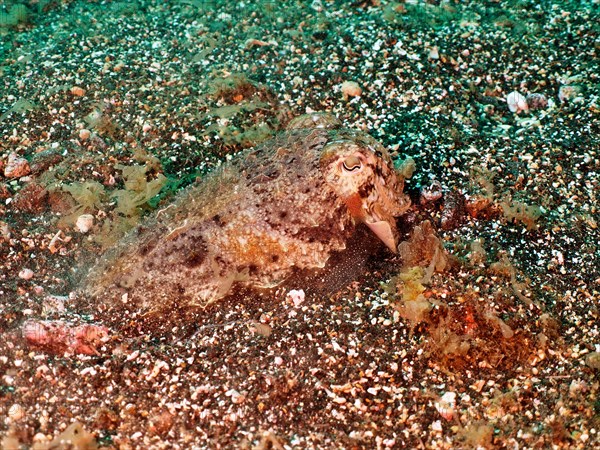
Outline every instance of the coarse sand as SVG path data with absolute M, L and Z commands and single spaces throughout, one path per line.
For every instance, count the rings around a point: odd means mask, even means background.
M 600 4 L 598 0 L 398 1 L 157 1 L 25 1 L 0 3 L 0 449 L 32 448 L 209 449 L 550 448 L 586 449 L 600 447 L 600 241 L 598 201 L 600 186 Z M 167 207 L 175 193 L 243 150 L 266 140 L 298 115 L 315 111 L 332 112 L 349 128 L 364 129 L 388 148 L 398 166 L 410 156 L 416 167 L 405 188 L 415 206 L 399 220 L 405 243 L 398 253 L 365 250 L 361 233 L 335 270 L 265 292 L 243 291 L 196 314 L 195 320 L 159 333 L 137 316 L 103 316 L 101 305 L 85 305 L 77 295 L 78 283 L 94 259 L 155 209 Z

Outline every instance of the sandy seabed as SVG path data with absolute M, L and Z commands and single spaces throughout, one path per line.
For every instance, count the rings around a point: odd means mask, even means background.
M 228 2 L 184 0 L 180 1 L 85 1 L 25 2 L 26 10 L 8 1 L 0 18 L 0 329 L 0 447 L 69 448 L 68 440 L 85 448 L 368 448 L 593 448 L 600 445 L 600 288 L 598 211 L 600 131 L 599 1 L 389 2 L 384 1 Z M 308 281 L 291 287 L 307 291 L 305 302 L 291 301 L 283 289 L 228 299 L 198 314 L 197 321 L 158 335 L 134 317 L 104 317 L 90 308 L 80 311 L 74 293 L 84 268 L 153 208 L 166 205 L 175 192 L 243 149 L 268 139 L 296 115 L 314 111 L 332 112 L 348 127 L 366 130 L 389 149 L 397 162 L 412 157 L 417 169 L 405 188 L 416 205 L 400 224 L 415 256 L 380 251 L 360 259 L 354 279 L 327 296 Z M 448 264 L 425 281 L 407 270 L 407 262 L 430 269 L 431 254 L 415 250 L 436 239 L 414 236 L 427 219 L 443 243 Z M 53 343 L 29 338 L 27 324 L 72 322 Z M 122 168 L 138 164 L 145 169 L 129 181 Z M 119 204 L 110 196 L 121 190 L 128 203 Z M 158 174 L 167 176 L 156 198 Z

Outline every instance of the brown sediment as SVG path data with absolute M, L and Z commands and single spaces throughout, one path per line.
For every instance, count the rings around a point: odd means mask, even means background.
M 4 48 L 0 96 L 0 312 L 0 435 L 30 446 L 35 439 L 48 444 L 71 425 L 92 433 L 99 446 L 118 448 L 262 447 L 335 448 L 460 448 L 464 447 L 593 448 L 600 444 L 598 417 L 598 311 L 600 274 L 598 258 L 599 122 L 596 25 L 600 19 L 595 1 L 566 1 L 544 11 L 527 2 L 390 3 L 380 2 L 244 2 L 146 2 L 50 2 L 42 12 L 32 2 L 28 21 L 0 27 Z M 444 193 L 459 192 L 465 196 L 464 214 L 442 231 L 443 205 L 435 201 L 407 214 L 406 225 L 429 219 L 449 258 L 448 268 L 433 274 L 420 293 L 431 307 L 415 327 L 397 312 L 398 285 L 383 287 L 402 267 L 400 256 L 381 254 L 369 259 L 357 243 L 357 274 L 347 281 L 353 261 L 345 261 L 332 295 L 317 274 L 309 284 L 285 286 L 308 291 L 302 304 L 286 302 L 286 292 L 244 292 L 191 316 L 193 328 L 171 327 L 165 337 L 119 331 L 140 325 L 136 315 L 114 317 L 108 340 L 97 348 L 99 355 L 54 354 L 29 344 L 20 333 L 27 320 L 64 320 L 65 312 L 49 309 L 46 294 L 68 294 L 75 287 L 79 268 L 88 266 L 100 250 L 94 240 L 115 209 L 109 199 L 91 208 L 97 228 L 86 234 L 58 223 L 75 205 L 52 187 L 96 181 L 108 192 L 126 187 L 118 165 L 145 164 L 133 155 L 141 148 L 160 160 L 160 170 L 171 178 L 163 198 L 139 211 L 142 221 L 151 207 L 165 208 L 173 193 L 219 165 L 222 160 L 273 135 L 293 116 L 312 110 L 333 112 L 345 126 L 366 130 L 389 149 L 396 163 L 410 155 L 417 168 L 406 189 L 413 194 L 437 179 Z M 513 90 L 537 102 L 517 116 L 510 112 L 505 99 Z M 101 317 L 80 316 L 76 298 L 65 300 L 66 315 L 73 323 L 94 325 Z M 11 153 L 27 159 L 30 167 L 15 178 L 4 174 Z M 339 86 L 352 79 L 362 88 L 361 96 L 344 99 Z M 439 411 L 435 404 L 448 392 L 457 394 L 452 413 Z M 145 173 L 148 183 L 160 172 L 155 165 Z M 244 45 L 252 38 L 270 45 Z M 423 258 L 415 263 L 427 270 L 429 261 Z M 38 186 L 50 190 L 47 202 Z M 265 325 L 271 332 L 253 332 Z

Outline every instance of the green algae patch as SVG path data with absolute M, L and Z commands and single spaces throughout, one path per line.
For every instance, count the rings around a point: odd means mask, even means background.
M 430 221 L 425 221 L 414 228 L 409 239 L 398 246 L 398 252 L 402 259 L 402 268 L 399 274 L 391 279 L 390 284 L 395 287 L 397 299 L 394 305 L 400 316 L 409 321 L 412 333 L 418 324 L 429 320 L 430 313 L 435 305 L 425 297 L 426 285 L 430 283 L 434 272 L 443 272 L 446 268 L 448 259 L 441 240 L 435 233 Z
M 412 331 L 420 323 L 426 321 L 433 306 L 426 298 L 423 294 L 426 288 L 422 283 L 424 272 L 421 267 L 414 267 L 400 273 L 395 279 L 398 295 L 401 297 L 395 306 L 401 317 L 409 321 Z
M 425 353 L 433 362 L 446 370 L 463 370 L 475 367 L 496 367 L 500 364 L 514 365 L 529 362 L 538 349 L 544 351 L 557 333 L 552 329 L 558 326 L 548 313 L 541 315 L 539 323 L 534 325 L 535 335 L 524 311 L 533 308 L 544 312 L 544 306 L 530 292 L 527 282 L 518 281 L 521 277 L 517 269 L 508 259 L 504 252 L 488 253 L 485 248 L 485 241 L 480 239 L 466 245 L 462 256 L 460 248 L 456 247 L 451 254 L 446 250 L 442 241 L 429 222 L 425 221 L 414 228 L 409 238 L 398 246 L 398 253 L 402 259 L 401 268 L 386 286 L 397 319 L 406 321 L 410 335 L 422 340 Z
M 166 177 L 159 172 L 153 180 L 148 180 L 148 166 L 144 165 L 135 165 L 131 166 L 115 165 L 116 168 L 121 170 L 124 178 L 125 188 L 114 191 L 110 194 L 111 198 L 116 199 L 117 205 L 114 212 L 127 217 L 139 217 L 151 199 L 157 196 L 167 181 Z
M 201 134 L 204 138 L 215 137 L 226 147 L 241 149 L 253 147 L 269 139 L 289 120 L 289 111 L 279 103 L 275 94 L 268 86 L 261 84 L 249 78 L 244 73 L 235 73 L 214 77 L 207 82 L 204 93 L 201 97 L 206 109 L 204 113 L 198 116 L 199 122 L 203 123 L 203 130 Z
M 158 197 L 161 191 L 167 184 L 167 177 L 160 173 L 156 173 L 151 161 L 144 164 L 126 165 L 119 164 L 114 167 L 121 171 L 124 185 L 122 189 L 109 190 L 103 185 L 95 181 L 76 182 L 60 185 L 54 189 L 68 193 L 72 199 L 73 206 L 58 222 L 59 227 L 72 227 L 82 214 L 94 214 L 98 218 L 105 218 L 92 236 L 92 240 L 106 249 L 116 242 L 127 232 L 137 224 L 144 213 L 157 206 L 153 200 Z
M 16 27 L 19 25 L 24 24 L 28 22 L 30 16 L 30 12 L 28 8 L 23 4 L 13 4 L 9 10 L 7 11 L 0 7 L 0 28 Z

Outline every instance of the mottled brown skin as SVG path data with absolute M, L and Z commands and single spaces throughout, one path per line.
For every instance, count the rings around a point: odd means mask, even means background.
M 197 184 L 184 191 L 170 206 L 158 211 L 125 238 L 122 243 L 105 254 L 91 271 L 84 284 L 85 295 L 103 302 L 124 302 L 141 313 L 156 312 L 166 315 L 172 309 L 203 307 L 226 296 L 235 283 L 254 288 L 273 287 L 300 269 L 323 268 L 333 253 L 344 249 L 358 222 L 364 222 L 395 252 L 397 241 L 394 218 L 407 210 L 411 202 L 403 193 L 403 179 L 395 173 L 386 149 L 362 132 L 336 128 L 336 121 L 329 116 L 302 116 L 293 122 L 288 130 L 259 147 L 245 151 Z

